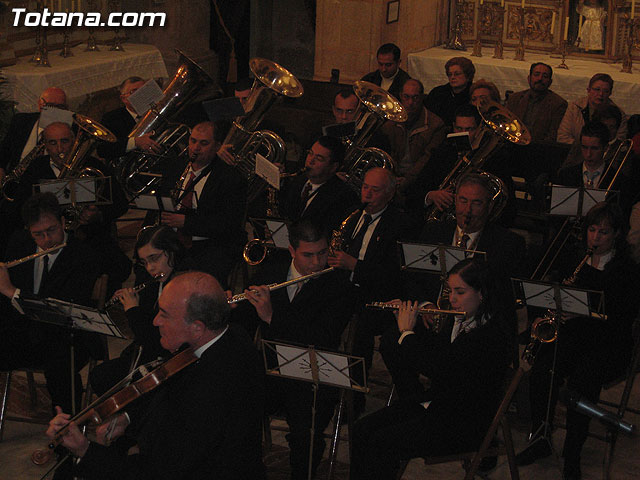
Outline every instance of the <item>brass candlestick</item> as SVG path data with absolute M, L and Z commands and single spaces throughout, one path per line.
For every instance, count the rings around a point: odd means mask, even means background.
M 100 51 L 97 45 L 97 42 L 94 36 L 94 28 L 89 26 L 89 36 L 87 40 L 87 46 L 85 51 Z M 86 4 L 87 6 L 87 12 L 95 11 L 96 5 L 95 0 L 87 0 Z
M 124 51 L 124 48 L 122 47 L 121 38 L 119 35 L 119 27 L 115 26 L 114 29 L 114 35 L 113 44 L 109 50 L 112 51 Z M 112 12 L 120 9 L 120 0 L 114 0 L 116 1 L 109 0 L 109 7 Z
M 520 26 L 519 31 L 519 43 L 516 49 L 515 53 L 514 60 L 519 61 L 525 61 L 525 48 L 524 44 L 525 34 L 525 9 L 522 7 L 518 7 L 519 13 Z
M 41 31 L 43 27 L 39 25 L 36 30 L 35 39 L 36 48 L 32 57 L 29 61 L 30 63 L 34 63 L 38 64 L 41 60 L 42 56 L 41 37 Z M 42 12 L 42 3 L 38 2 L 36 7 L 36 11 Z
M 558 65 L 557 68 L 564 69 L 569 69 L 569 68 L 565 62 L 565 58 L 567 53 L 568 44 L 568 40 L 563 40 L 562 42 L 561 53 L 560 51 L 561 55 L 562 61 L 561 59 L 561 64 Z
M 482 57 L 482 43 L 480 37 L 480 24 L 481 24 L 480 20 L 483 15 L 484 5 L 480 5 L 478 12 L 478 20 L 476 23 L 476 34 L 473 49 L 471 56 Z
M 63 39 L 63 46 L 61 51 L 59 55 L 64 58 L 75 56 L 71 50 L 70 43 L 70 39 L 71 27 L 69 26 L 64 28 Z
M 494 49 L 494 53 L 493 58 L 499 59 L 503 59 L 503 47 L 502 36 L 504 28 L 504 13 L 505 9 L 504 6 L 500 6 L 501 15 L 502 21 L 502 26 L 500 36 L 497 41 Z
M 462 17 L 460 12 L 462 3 L 460 0 L 456 0 L 456 22 L 453 31 L 452 39 L 451 37 L 446 43 L 444 48 L 458 50 L 466 50 L 466 47 L 462 38 Z
M 46 27 L 43 27 L 42 34 L 41 56 L 40 60 L 36 64 L 36 66 L 51 67 L 48 58 L 48 50 L 47 35 L 47 31 Z
M 637 47 L 634 40 L 634 32 L 636 25 L 637 21 L 635 18 L 627 17 L 625 16 L 624 20 L 628 27 L 627 32 L 627 50 L 625 55 L 623 59 L 621 72 L 626 73 L 632 73 L 633 69 L 633 62 L 632 55 L 633 49 Z

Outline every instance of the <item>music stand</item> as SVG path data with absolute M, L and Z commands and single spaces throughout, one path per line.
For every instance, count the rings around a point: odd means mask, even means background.
M 366 385 L 365 365 L 364 358 L 343 353 L 339 353 L 316 349 L 313 345 L 303 346 L 261 339 L 265 370 L 268 375 L 312 383 L 313 399 L 311 411 L 310 445 L 309 452 L 308 479 L 311 480 L 315 426 L 315 419 L 318 388 L 321 384 L 348 390 L 366 393 L 370 390 Z M 361 370 L 363 380 L 362 385 L 355 379 L 353 373 L 356 369 Z
M 451 267 L 464 259 L 477 256 L 482 259 L 486 259 L 486 252 L 439 244 L 428 244 L 397 241 L 400 250 L 402 270 L 425 273 L 440 273 L 443 279 Z
M 604 301 L 604 292 L 594 290 L 577 288 L 556 283 L 549 283 L 512 278 L 512 284 L 516 298 L 522 299 L 525 306 L 530 306 L 555 310 L 560 328 L 563 312 L 606 320 Z M 534 439 L 547 441 L 551 451 L 555 453 L 551 437 L 551 428 L 550 421 L 553 386 L 555 377 L 558 347 L 558 338 L 554 342 L 554 349 L 552 362 L 546 414 L 543 423 L 531 434 L 530 441 Z
M 141 194 L 134 197 L 131 204 L 131 208 L 141 210 L 164 212 L 162 211 L 175 212 L 176 210 L 172 197 L 164 195 L 159 191 L 149 194 Z
M 33 193 L 50 192 L 54 194 L 61 206 L 69 205 L 74 206 L 78 204 L 95 205 L 108 205 L 112 204 L 112 194 L 111 177 L 107 176 L 101 176 L 97 177 L 88 177 L 61 179 L 47 181 L 33 185 Z
M 43 298 L 20 296 L 16 300 L 19 312 L 36 321 L 55 325 L 68 329 L 70 336 L 70 358 L 72 411 L 75 415 L 75 375 L 74 348 L 73 343 L 75 330 L 111 336 L 124 339 L 125 337 L 107 314 L 96 309 L 52 298 Z
M 284 219 L 274 218 L 264 218 L 250 217 L 248 220 L 255 232 L 257 236 L 267 241 L 269 246 L 279 250 L 288 250 L 289 244 L 289 237 L 288 224 Z
M 549 211 L 549 215 L 556 216 L 563 216 L 582 217 L 597 203 L 610 199 L 611 194 L 617 194 L 617 191 L 611 191 L 594 188 L 583 187 L 568 187 L 555 184 L 551 186 L 551 199 Z

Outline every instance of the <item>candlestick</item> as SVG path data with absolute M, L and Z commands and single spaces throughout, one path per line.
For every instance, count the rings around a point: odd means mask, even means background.
M 525 0 L 522 0 L 521 6 L 524 10 L 525 6 Z
M 634 17 L 635 11 L 635 0 L 632 0 L 631 5 L 631 19 L 635 18 Z
M 556 12 L 554 11 L 552 14 L 552 18 L 550 30 L 552 32 L 550 32 L 552 36 L 554 35 L 555 27 L 556 16 Z
M 565 20 L 565 23 L 563 40 L 567 41 L 568 39 L 568 31 L 569 23 L 569 19 L 568 16 Z
M 578 34 L 578 38 L 582 39 L 581 38 L 582 31 L 583 25 L 583 21 L 584 17 L 581 15 L 579 15 L 579 21 Z

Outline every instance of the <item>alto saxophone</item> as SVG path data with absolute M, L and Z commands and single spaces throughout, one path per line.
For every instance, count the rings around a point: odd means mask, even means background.
M 2 196 L 8 201 L 11 202 L 15 201 L 15 187 L 20 183 L 21 178 L 32 162 L 36 158 L 42 154 L 45 147 L 44 140 L 40 139 L 34 147 L 16 166 L 3 180 L 0 186 L 2 192 Z M 13 187 L 11 187 L 12 184 L 17 184 Z
M 345 241 L 346 229 L 349 224 L 356 216 L 360 215 L 362 211 L 366 208 L 366 203 L 363 207 L 362 205 L 352 212 L 341 222 L 340 226 L 337 230 L 333 230 L 331 238 L 329 244 L 329 254 L 333 256 L 337 252 L 343 250 L 345 245 Z

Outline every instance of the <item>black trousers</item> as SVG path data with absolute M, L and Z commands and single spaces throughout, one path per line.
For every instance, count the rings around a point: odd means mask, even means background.
M 566 382 L 567 388 L 596 404 L 603 384 L 623 373 L 630 360 L 632 345 L 631 338 L 619 338 L 614 340 L 615 335 L 603 324 L 598 320 L 580 317 L 571 319 L 560 325 L 558 340 L 554 380 L 551 386 L 551 374 L 555 344 L 542 345 L 530 372 L 530 397 L 532 413 L 532 431 L 536 431 L 546 419 L 548 398 L 551 394 L 549 420 L 552 425 L 560 386 Z M 579 462 L 580 453 L 588 434 L 590 418 L 568 408 L 566 421 L 567 427 L 563 455 L 568 461 Z
M 312 384 L 288 379 L 268 377 L 267 382 L 266 411 L 269 415 L 280 411 L 284 412 L 290 432 L 286 436 L 290 449 L 291 478 L 295 480 L 307 478 L 309 459 L 310 435 L 313 394 Z M 316 405 L 314 444 L 312 470 L 314 474 L 321 460 L 325 447 L 323 433 L 332 418 L 338 398 L 338 393 L 336 389 L 324 386 L 320 386 L 318 390 Z

